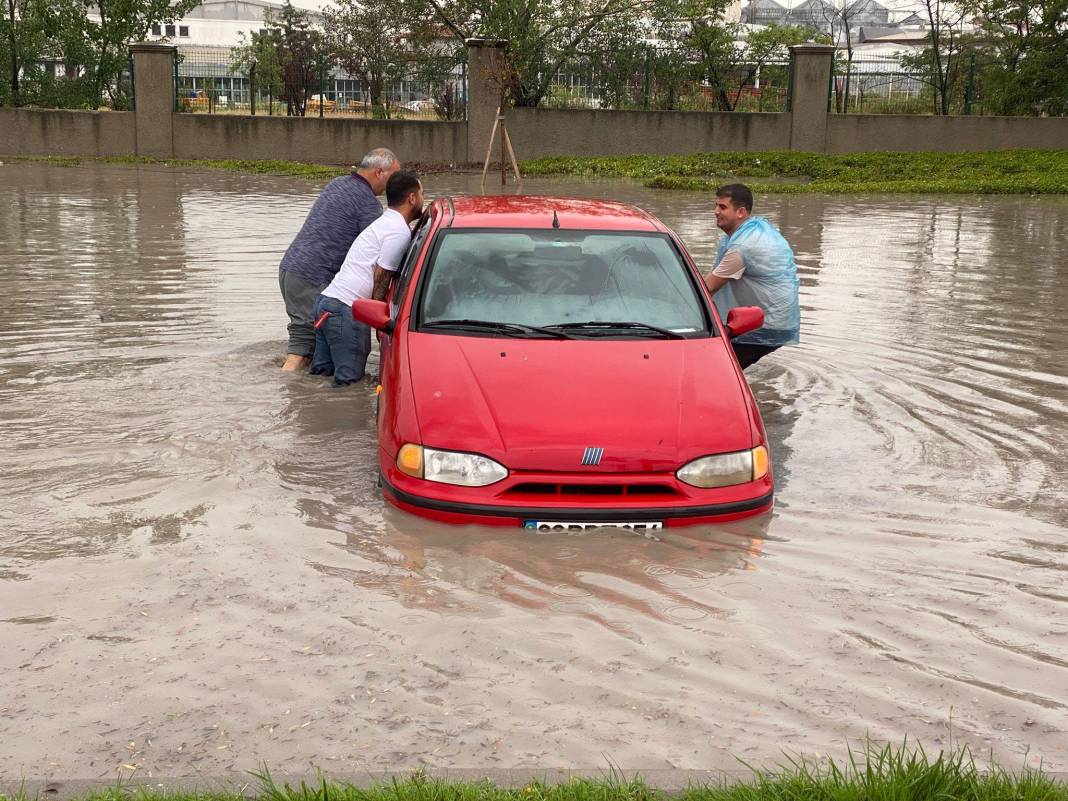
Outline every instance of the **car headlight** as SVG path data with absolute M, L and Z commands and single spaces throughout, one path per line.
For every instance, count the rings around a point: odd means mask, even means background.
M 437 450 L 410 443 L 403 446 L 398 453 L 397 466 L 400 471 L 412 476 L 451 485 L 478 487 L 490 485 L 507 477 L 508 471 L 504 466 L 489 458 L 478 454 Z
M 762 445 L 749 450 L 701 457 L 686 464 L 676 472 L 676 477 L 683 482 L 696 487 L 705 488 L 723 487 L 744 483 L 762 478 L 768 473 L 769 461 L 767 448 Z

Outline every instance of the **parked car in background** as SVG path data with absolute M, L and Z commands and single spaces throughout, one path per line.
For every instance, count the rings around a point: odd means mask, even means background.
M 387 500 L 407 511 L 448 522 L 497 524 L 544 530 L 616 526 L 645 529 L 734 519 L 770 510 L 774 498 L 770 457 L 761 417 L 728 340 L 763 325 L 763 313 L 757 308 L 736 309 L 721 322 L 694 264 L 677 235 L 650 214 L 621 203 L 562 198 L 502 196 L 438 199 L 413 242 L 389 301 L 357 300 L 353 315 L 381 332 L 381 386 L 378 421 L 380 481 Z

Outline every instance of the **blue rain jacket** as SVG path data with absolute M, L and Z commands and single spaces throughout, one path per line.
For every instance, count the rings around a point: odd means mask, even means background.
M 715 257 L 717 266 L 728 251 L 738 251 L 746 268 L 740 278 L 729 280 L 714 296 L 715 304 L 725 323 L 729 309 L 741 306 L 759 306 L 765 313 L 764 327 L 738 337 L 735 341 L 741 344 L 776 345 L 799 343 L 800 316 L 799 299 L 799 280 L 792 250 L 786 240 L 772 224 L 762 217 L 750 217 L 738 227 L 730 237 L 722 237 Z

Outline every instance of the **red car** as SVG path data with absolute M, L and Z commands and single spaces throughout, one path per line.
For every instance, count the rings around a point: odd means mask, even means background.
M 385 496 L 400 509 L 442 521 L 565 530 L 611 525 L 647 529 L 735 519 L 764 512 L 772 507 L 773 485 L 767 440 L 759 412 L 727 339 L 762 326 L 764 314 L 757 308 L 733 309 L 724 326 L 693 262 L 675 233 L 646 212 L 622 203 L 544 197 L 501 196 L 438 199 L 415 236 L 389 302 L 356 300 L 352 314 L 381 333 L 381 385 L 378 421 L 380 480 Z

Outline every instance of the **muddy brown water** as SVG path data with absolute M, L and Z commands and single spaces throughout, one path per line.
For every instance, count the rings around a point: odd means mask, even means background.
M 334 773 L 377 769 L 575 767 L 737 769 L 737 758 L 771 764 L 791 755 L 837 754 L 865 739 L 968 745 L 1009 765 L 1068 770 L 1068 282 L 1068 201 L 1060 197 L 771 197 L 757 202 L 795 246 L 802 275 L 803 343 L 750 369 L 775 457 L 779 495 L 773 514 L 740 523 L 669 531 L 655 540 L 616 530 L 565 536 L 437 525 L 386 508 L 375 486 L 373 384 L 336 392 L 317 379 L 280 373 L 285 321 L 276 284 L 276 266 L 319 188 L 296 179 L 205 172 L 10 163 L 0 167 L 0 297 L 0 778 L 217 775 L 267 764 L 280 773 L 318 767 Z M 707 265 L 717 237 L 707 197 L 614 183 L 537 180 L 526 191 L 628 199 L 663 217 Z M 477 190 L 470 176 L 431 176 L 429 195 Z

